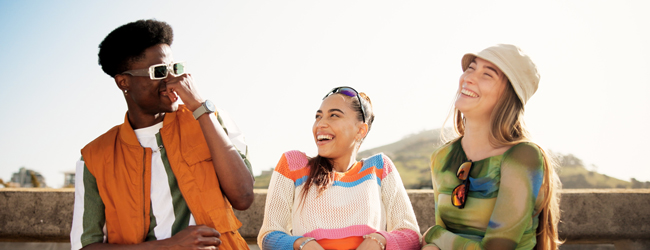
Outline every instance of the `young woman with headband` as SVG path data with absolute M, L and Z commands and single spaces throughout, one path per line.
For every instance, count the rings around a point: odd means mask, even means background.
M 390 159 L 381 153 L 357 162 L 356 158 L 358 149 L 371 127 L 374 120 L 372 105 L 368 96 L 349 87 L 338 87 L 328 92 L 316 114 L 312 130 L 314 140 L 318 148 L 318 155 L 310 158 L 300 151 L 290 151 L 283 154 L 273 173 L 269 186 L 265 208 L 264 220 L 258 236 L 258 244 L 263 250 L 312 249 L 420 249 L 420 234 L 414 212 L 399 175 Z
M 557 233 L 557 224 L 559 220 L 559 180 L 555 172 L 553 162 L 543 149 L 532 142 L 523 120 L 524 106 L 536 90 L 540 79 L 536 67 L 529 57 L 516 46 L 500 44 L 476 53 L 465 54 L 462 60 L 463 73 L 460 78 L 453 114 L 454 127 L 458 137 L 434 152 L 431 159 L 435 205 L 436 224 L 425 233 L 423 250 L 447 249 L 557 249 L 560 243 Z

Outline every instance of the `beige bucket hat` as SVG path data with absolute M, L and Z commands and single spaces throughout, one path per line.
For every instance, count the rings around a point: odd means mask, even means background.
M 540 80 L 540 76 L 535 65 L 530 58 L 521 49 L 516 46 L 508 44 L 499 44 L 485 49 L 477 53 L 468 53 L 463 56 L 462 61 L 462 68 L 464 72 L 476 57 L 486 60 L 496 65 L 502 71 L 503 71 L 510 81 L 516 93 L 521 101 L 525 105 L 530 98 L 536 92 Z

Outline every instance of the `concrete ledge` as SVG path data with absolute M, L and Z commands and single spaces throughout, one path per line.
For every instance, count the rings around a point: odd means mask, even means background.
M 624 244 L 621 241 L 638 242 L 650 242 L 650 189 L 624 189 L 604 190 L 568 190 L 563 192 L 561 203 L 562 216 L 559 228 L 561 236 L 571 242 Z
M 561 237 L 571 244 L 615 244 L 618 249 L 650 248 L 650 189 L 613 189 L 609 190 L 563 190 L 561 208 L 563 212 L 559 228 Z M 74 189 L 6 189 L 0 189 L 0 241 L 35 241 L 64 242 L 68 241 L 72 218 L 74 198 Z M 255 202 L 247 211 L 236 211 L 236 215 L 243 223 L 240 233 L 249 240 L 256 238 L 263 219 L 266 190 L 255 190 Z M 433 195 L 432 190 L 407 190 L 412 203 L 422 232 L 434 224 Z
M 69 241 L 74 201 L 74 189 L 19 188 L 5 188 L 0 190 L 0 241 L 49 241 L 62 242 Z

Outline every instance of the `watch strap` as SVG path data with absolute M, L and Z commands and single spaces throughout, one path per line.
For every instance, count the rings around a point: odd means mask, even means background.
M 210 110 L 207 106 L 208 104 L 206 103 L 210 101 L 206 100 L 201 105 L 201 106 L 194 111 L 193 110 L 193 115 L 196 121 L 201 115 L 208 113 L 216 112 L 216 110 L 214 111 Z

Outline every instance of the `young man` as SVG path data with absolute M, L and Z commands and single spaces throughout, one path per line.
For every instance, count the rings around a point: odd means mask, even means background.
M 232 209 L 245 210 L 253 203 L 253 180 L 250 164 L 246 158 L 247 149 L 242 136 L 232 121 L 222 112 L 217 112 L 211 102 L 201 97 L 194 86 L 192 76 L 184 72 L 183 64 L 174 61 L 171 49 L 173 35 L 171 27 L 164 22 L 153 20 L 140 20 L 122 26 L 111 32 L 100 45 L 99 62 L 104 72 L 112 77 L 125 98 L 128 107 L 124 123 L 116 126 L 81 149 L 82 159 L 77 163 L 74 214 L 71 235 L 72 249 L 182 249 L 186 248 L 212 249 L 249 249 L 237 229 L 241 226 Z M 180 99 L 185 105 L 178 105 Z

